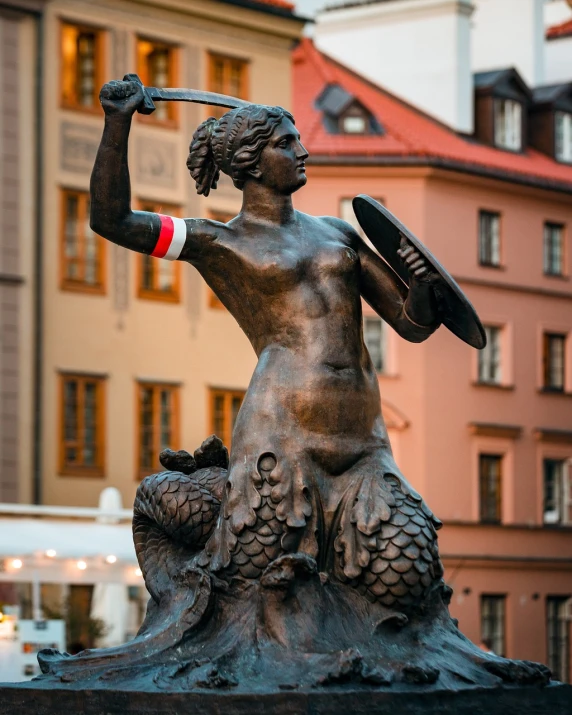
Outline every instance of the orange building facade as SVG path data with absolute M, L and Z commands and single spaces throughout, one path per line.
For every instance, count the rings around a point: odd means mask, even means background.
M 328 59 L 306 41 L 294 53 L 295 117 L 309 153 L 307 187 L 296 196 L 297 208 L 309 213 L 335 215 L 354 221 L 348 199 L 362 192 L 380 200 L 436 254 L 474 304 L 488 334 L 488 348 L 477 353 L 443 327 L 423 345 L 406 343 L 377 319 L 369 306 L 364 305 L 365 337 L 378 370 L 381 394 L 395 456 L 400 468 L 445 524 L 439 540 L 448 583 L 455 589 L 450 609 L 468 638 L 508 657 L 539 660 L 548 663 L 560 679 L 570 680 L 570 628 L 572 585 L 572 287 L 571 282 L 572 168 L 525 145 L 518 153 L 462 137 Z M 363 117 L 360 133 L 355 122 L 344 125 L 347 116 Z

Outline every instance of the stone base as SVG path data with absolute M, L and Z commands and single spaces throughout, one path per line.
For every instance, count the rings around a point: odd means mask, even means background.
M 474 715 L 481 712 L 490 715 L 570 715 L 572 711 L 572 686 L 556 684 L 544 688 L 532 687 L 476 688 L 455 692 L 448 691 L 386 692 L 379 690 L 335 687 L 304 692 L 286 691 L 271 693 L 209 692 L 143 692 L 139 691 L 56 688 L 47 689 L 32 682 L 24 684 L 0 686 L 0 715 L 118 715 L 131 714 L 136 715 L 259 715 L 382 715 Z

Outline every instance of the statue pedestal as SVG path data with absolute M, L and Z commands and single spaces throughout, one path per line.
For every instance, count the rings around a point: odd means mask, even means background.
M 286 691 L 261 693 L 196 691 L 190 692 L 171 692 L 86 689 L 77 686 L 55 687 L 40 687 L 36 682 L 0 686 L 0 715 L 61 715 L 66 712 L 81 715 L 221 715 L 340 715 L 388 715 L 474 715 L 481 712 L 490 715 L 569 715 L 572 710 L 572 686 L 556 684 L 544 688 L 534 687 L 474 688 L 457 692 L 449 691 L 385 692 L 381 689 L 360 689 L 353 686 L 324 688 L 300 692 Z

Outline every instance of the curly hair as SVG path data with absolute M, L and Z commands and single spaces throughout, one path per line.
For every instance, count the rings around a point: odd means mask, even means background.
M 230 176 L 236 188 L 242 189 L 248 177 L 248 172 L 256 167 L 262 152 L 276 128 L 285 117 L 294 123 L 294 118 L 288 111 L 280 107 L 271 107 L 253 104 L 227 112 L 217 121 L 213 116 L 203 122 L 194 133 L 187 160 L 187 166 L 192 177 L 195 181 L 197 193 L 208 196 L 211 190 L 216 188 L 221 171 Z

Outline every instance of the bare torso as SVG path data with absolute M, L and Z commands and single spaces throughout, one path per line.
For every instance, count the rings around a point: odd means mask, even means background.
M 329 476 L 340 475 L 364 455 L 380 448 L 390 449 L 381 415 L 378 381 L 363 340 L 360 288 L 360 260 L 352 245 L 352 236 L 343 232 L 329 218 L 317 218 L 296 212 L 294 223 L 281 229 L 244 223 L 239 216 L 210 245 L 209 254 L 196 264 L 207 282 L 236 319 L 249 339 L 259 359 L 237 422 L 232 449 L 240 456 L 245 449 L 277 451 L 256 443 L 255 434 L 267 439 L 274 424 L 288 444 L 283 447 L 290 451 L 301 445 L 320 471 Z

